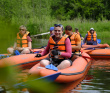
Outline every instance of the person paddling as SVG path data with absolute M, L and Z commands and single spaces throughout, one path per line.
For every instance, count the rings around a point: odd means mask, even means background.
M 30 32 L 26 30 L 28 29 L 23 25 L 22 24 L 19 28 L 19 32 L 17 34 L 17 39 L 15 43 L 14 42 L 14 47 L 11 48 L 10 46 L 7 50 L 9 54 L 14 54 L 14 51 L 17 50 L 22 54 L 26 54 L 31 52 L 30 51 L 32 47 L 32 42 L 31 44 L 32 41 L 30 37 Z
M 44 56 L 49 53 L 51 56 L 50 56 L 53 62 L 52 64 L 56 66 L 58 69 L 63 69 L 68 67 L 72 65 L 72 61 L 69 59 L 71 56 L 72 51 L 71 46 L 71 44 L 69 38 L 68 38 L 65 36 L 63 36 L 63 31 L 64 29 L 62 25 L 60 24 L 54 24 L 54 35 L 50 36 L 46 49 L 40 54 L 36 54 L 35 58 L 36 57 L 39 57 Z M 50 59 L 49 57 L 40 61 L 40 66 L 43 67 L 44 67 L 50 64 L 51 62 L 50 63 Z

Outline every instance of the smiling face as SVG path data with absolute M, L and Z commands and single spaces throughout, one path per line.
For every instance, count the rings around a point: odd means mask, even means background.
M 54 27 L 54 33 L 56 38 L 61 38 L 63 33 L 62 28 L 63 27 Z
M 24 27 L 20 27 L 19 32 L 22 36 L 23 35 L 26 33 L 26 29 Z

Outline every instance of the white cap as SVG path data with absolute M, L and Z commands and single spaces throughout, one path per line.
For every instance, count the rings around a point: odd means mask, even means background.
M 90 28 L 90 32 L 92 30 L 94 30 L 94 28 Z

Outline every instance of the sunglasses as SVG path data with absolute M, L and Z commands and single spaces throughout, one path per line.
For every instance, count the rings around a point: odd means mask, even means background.
M 25 31 L 25 29 L 18 29 L 21 31 Z
M 62 27 L 62 25 L 60 24 L 54 24 L 55 27 Z

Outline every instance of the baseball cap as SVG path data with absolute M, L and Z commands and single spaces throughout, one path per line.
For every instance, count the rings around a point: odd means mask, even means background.
M 50 27 L 50 31 L 54 30 L 54 27 Z
M 94 32 L 94 28 L 90 28 L 90 32 L 92 29 Z

